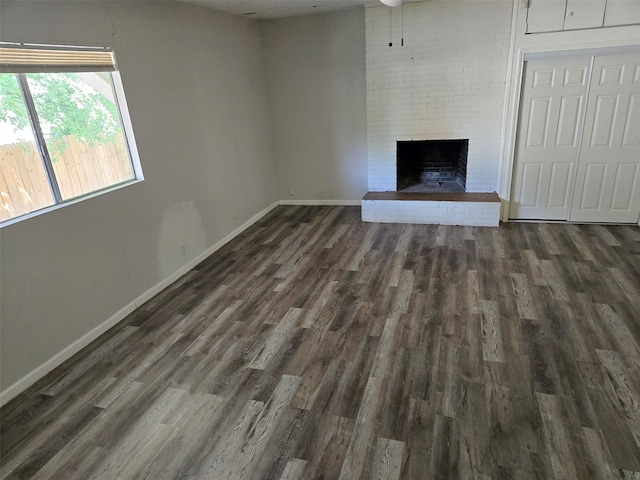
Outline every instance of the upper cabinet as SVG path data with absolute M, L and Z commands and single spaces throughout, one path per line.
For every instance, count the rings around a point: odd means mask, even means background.
M 615 26 L 633 24 L 640 24 L 640 0 L 607 0 L 606 5 L 604 21 L 604 26 Z
M 640 0 L 528 0 L 527 28 L 526 33 L 538 33 L 606 27 L 636 24 L 640 24 Z
M 527 15 L 527 33 L 535 33 L 559 31 L 564 29 L 564 23 L 567 0 L 529 0 L 529 5 Z
M 566 11 L 564 17 L 564 30 L 569 30 L 593 28 L 602 27 L 606 8 L 607 0 L 567 0 L 566 5 Z

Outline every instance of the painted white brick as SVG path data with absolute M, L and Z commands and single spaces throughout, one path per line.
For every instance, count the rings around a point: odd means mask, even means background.
M 362 200 L 362 220 L 369 222 L 397 223 L 436 224 L 480 226 L 488 226 L 495 227 L 499 225 L 500 206 L 498 202 L 489 203 L 477 202 L 448 202 L 414 201 Z
M 404 47 L 400 47 L 401 9 L 391 9 L 393 47 L 389 47 L 389 9 L 385 7 L 366 8 L 367 121 L 369 166 L 368 180 L 370 192 L 396 190 L 396 173 L 395 160 L 397 140 L 449 139 L 469 138 L 467 191 L 488 192 L 497 190 L 499 146 L 507 65 L 512 2 L 504 0 L 481 1 L 438 1 L 411 3 L 404 6 Z M 497 223 L 499 204 L 493 204 L 487 209 L 458 202 L 448 210 L 431 205 L 429 219 L 436 223 L 444 221 L 441 212 L 452 215 L 453 221 Z M 381 214 L 413 219 L 421 223 L 428 217 L 423 206 L 399 206 L 397 201 L 383 207 L 377 200 L 374 212 L 363 201 L 363 219 L 370 214 L 379 219 Z M 400 208 L 407 208 L 407 214 L 401 213 Z
M 392 29 L 394 46 L 389 49 L 389 9 L 385 7 L 366 8 L 367 78 L 367 122 L 369 157 L 369 191 L 395 190 L 395 141 L 402 140 L 469 138 L 467 191 L 493 191 L 497 189 L 499 147 L 508 52 L 511 11 L 511 2 L 499 0 L 476 2 L 439 1 L 405 4 L 404 47 L 400 47 L 400 9 L 392 9 Z M 383 178 L 391 171 L 394 178 Z

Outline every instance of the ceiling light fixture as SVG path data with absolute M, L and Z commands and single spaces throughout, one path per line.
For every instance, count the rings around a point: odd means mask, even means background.
M 405 0 L 380 0 L 382 3 L 390 7 L 395 7 L 402 6 L 405 2 Z

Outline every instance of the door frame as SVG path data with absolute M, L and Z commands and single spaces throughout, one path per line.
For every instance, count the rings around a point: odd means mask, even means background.
M 635 53 L 640 52 L 640 25 L 636 25 L 532 34 L 525 34 L 528 3 L 526 0 L 513 0 L 511 37 L 508 62 L 504 102 L 498 177 L 498 193 L 502 202 L 501 213 L 501 221 L 508 222 L 516 147 L 516 142 L 524 68 L 524 62 L 529 59 L 579 55 L 597 55 Z

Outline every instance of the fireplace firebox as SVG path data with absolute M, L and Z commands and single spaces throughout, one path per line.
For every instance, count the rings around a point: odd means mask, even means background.
M 468 139 L 449 140 L 397 141 L 397 191 L 408 192 L 464 192 L 466 187 L 466 180 L 468 145 Z

